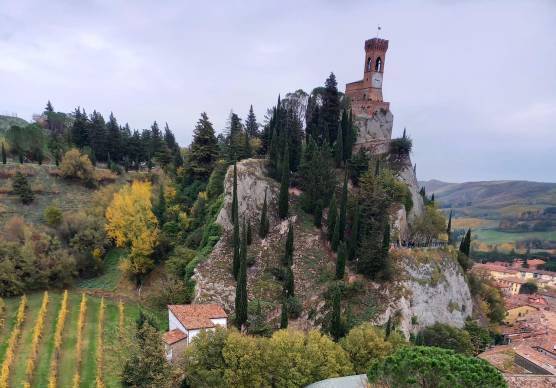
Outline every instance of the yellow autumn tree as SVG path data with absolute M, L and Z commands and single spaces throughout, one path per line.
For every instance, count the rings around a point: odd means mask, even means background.
M 115 193 L 111 202 L 106 211 L 106 232 L 115 242 L 118 247 L 130 248 L 130 253 L 126 259 L 122 261 L 121 268 L 138 282 L 153 268 L 154 262 L 150 257 L 155 246 L 159 232 L 157 220 L 152 210 L 151 193 L 151 184 L 147 182 L 135 181 L 130 185 L 124 186 L 119 192 Z

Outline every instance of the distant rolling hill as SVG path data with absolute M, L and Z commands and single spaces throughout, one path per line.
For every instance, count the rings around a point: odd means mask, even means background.
M 477 234 L 479 240 L 493 244 L 535 238 L 546 240 L 556 241 L 556 221 L 553 214 L 548 215 L 544 213 L 547 208 L 556 207 L 556 183 L 550 183 L 523 181 L 487 181 L 456 183 L 452 183 L 435 180 L 418 182 L 425 187 L 428 196 L 434 193 L 439 206 L 446 211 L 453 209 L 455 216 L 454 226 L 462 228 L 471 227 Z M 505 220 L 504 227 L 500 225 L 500 220 Z M 527 212 L 535 214 L 531 216 Z
M 0 115 L 0 134 L 1 134 L 14 125 L 20 126 L 24 126 L 28 124 L 26 120 L 16 117 Z

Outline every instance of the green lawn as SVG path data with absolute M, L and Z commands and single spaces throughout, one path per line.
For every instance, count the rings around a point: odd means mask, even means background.
M 523 232 L 521 233 L 503 232 L 491 229 L 477 229 L 473 231 L 473 235 L 476 235 L 479 241 L 489 244 L 497 244 L 520 241 L 526 239 L 530 239 L 551 240 L 556 241 L 556 231 L 536 232 Z
M 119 375 L 122 362 L 122 344 L 120 340 L 118 327 L 119 319 L 118 302 L 107 299 L 103 334 L 105 346 L 104 351 L 104 363 L 103 378 L 107 387 L 119 387 Z M 64 326 L 61 356 L 58 365 L 58 377 L 59 387 L 70 387 L 77 365 L 77 361 L 75 352 L 76 346 L 77 322 L 79 314 L 81 292 L 70 292 L 68 302 L 69 311 Z M 47 386 L 54 346 L 53 339 L 57 317 L 61 301 L 61 292 L 49 291 L 49 303 L 32 383 L 33 387 L 43 387 Z M 82 366 L 80 371 L 81 377 L 81 387 L 95 387 L 96 372 L 97 327 L 100 298 L 88 296 L 87 303 L 87 311 L 83 335 Z M 24 381 L 26 364 L 32 339 L 32 333 L 37 315 L 42 301 L 42 291 L 28 295 L 28 306 L 20 340 L 16 352 L 16 357 L 10 372 L 10 386 L 20 387 Z M 5 357 L 6 341 L 12 328 L 20 297 L 6 299 L 6 323 L 4 328 L 0 330 L 0 361 Z M 125 304 L 125 326 L 124 335 L 129 336 L 133 333 L 134 323 L 139 311 L 139 306 L 134 304 Z M 129 341 L 125 337 L 124 344 Z
M 101 289 L 111 291 L 115 290 L 121 277 L 121 272 L 118 265 L 120 260 L 125 254 L 125 250 L 119 249 L 111 249 L 106 256 L 104 260 L 104 273 L 100 276 L 93 278 L 80 281 L 77 287 L 91 289 Z

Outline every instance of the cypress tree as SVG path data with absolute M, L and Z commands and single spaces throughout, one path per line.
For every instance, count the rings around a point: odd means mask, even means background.
M 249 222 L 247 226 L 247 244 L 249 247 L 252 243 L 252 232 L 251 223 Z
M 347 199 L 348 201 L 348 171 L 346 167 L 344 177 L 344 181 L 340 205 L 339 222 L 338 220 L 339 226 L 339 241 L 344 241 L 344 236 L 346 225 Z
M 235 304 L 236 324 L 237 328 L 241 330 L 242 326 L 247 322 L 247 282 L 247 240 L 245 223 L 245 219 L 243 222 L 243 233 L 241 245 L 241 251 L 239 267 L 237 278 Z
M 432 193 L 430 203 L 433 204 L 435 203 L 435 195 L 436 194 Z
M 333 236 L 331 242 L 331 247 L 334 252 L 336 252 L 338 248 L 340 241 L 340 224 L 339 219 L 334 223 L 334 227 Z
M 285 252 L 283 260 L 283 265 L 288 266 L 294 265 L 293 264 L 294 240 L 294 235 L 293 226 L 290 222 L 289 226 L 288 231 L 285 248 Z
M 452 243 L 451 242 L 451 232 L 452 214 L 452 210 L 450 210 L 449 217 L 449 218 L 446 231 L 448 239 L 448 244 Z
M 7 163 L 7 159 L 5 147 L 4 143 L 2 143 L 1 147 L 1 151 L 2 163 L 5 165 Z
M 322 225 L 322 210 L 323 212 L 322 205 L 322 201 L 320 200 L 318 200 L 315 205 L 314 212 L 314 226 L 320 229 Z
M 289 200 L 289 155 L 287 141 L 285 146 L 282 161 L 282 175 L 280 187 L 279 198 L 279 217 L 282 219 L 287 218 L 288 214 Z
M 261 216 L 259 226 L 259 238 L 264 239 L 267 235 L 269 231 L 269 221 L 267 213 L 267 192 L 265 189 L 265 194 Z
M 341 291 L 337 288 L 333 291 L 332 302 L 332 313 L 330 325 L 330 333 L 334 340 L 337 341 L 342 337 L 344 333 L 343 326 L 341 320 Z
M 286 329 L 288 326 L 288 319 L 287 298 L 285 289 L 283 294 L 284 294 L 282 298 L 281 315 L 280 324 L 280 329 Z
M 292 269 L 290 266 L 286 266 L 284 270 L 284 287 L 287 292 L 288 297 L 292 297 L 295 295 L 294 276 Z
M 232 243 L 233 251 L 232 272 L 235 280 L 236 278 L 236 281 L 238 277 L 238 273 L 240 265 L 240 253 L 239 220 L 236 218 L 235 222 L 234 220 L 233 231 Z
M 341 126 L 338 131 L 336 141 L 334 147 L 334 157 L 335 159 L 336 167 L 340 167 L 344 159 L 343 155 L 344 151 L 343 138 L 343 132 Z
M 357 252 L 359 241 L 360 216 L 359 203 L 355 206 L 354 217 L 351 229 L 351 234 L 349 242 L 349 249 L 348 258 L 350 261 L 354 259 Z
M 463 253 L 468 256 L 470 255 L 471 235 L 471 231 L 469 228 L 465 236 L 462 240 L 460 244 L 459 251 Z
M 159 226 L 162 227 L 166 220 L 165 218 L 166 208 L 166 202 L 163 183 L 162 185 L 161 183 L 159 187 L 159 192 L 158 201 L 156 207 L 153 209 L 156 216 L 158 220 Z
M 234 163 L 233 174 L 233 178 L 232 199 L 232 219 L 231 217 L 232 223 L 236 221 L 238 217 L 238 205 L 237 184 L 237 168 L 236 163 Z
M 328 240 L 331 242 L 334 234 L 335 225 L 337 220 L 337 212 L 336 197 L 334 192 L 333 194 L 330 202 L 327 221 L 328 225 L 327 230 L 328 236 Z
M 336 267 L 336 279 L 339 280 L 343 279 L 345 272 L 345 267 L 347 252 L 346 242 L 341 242 L 338 249 Z

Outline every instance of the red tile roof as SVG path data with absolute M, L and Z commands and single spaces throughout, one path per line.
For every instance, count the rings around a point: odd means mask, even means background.
M 173 314 L 182 324 L 186 329 L 190 330 L 215 327 L 215 325 L 210 319 L 227 318 L 227 315 L 223 308 L 216 304 L 191 304 L 189 305 L 168 305 L 168 308 Z
M 187 334 L 178 329 L 174 329 L 163 334 L 163 340 L 166 344 L 171 345 L 180 341 L 186 338 L 187 338 Z

